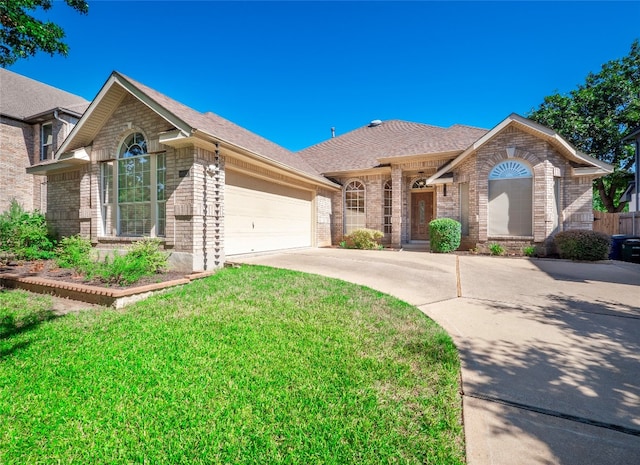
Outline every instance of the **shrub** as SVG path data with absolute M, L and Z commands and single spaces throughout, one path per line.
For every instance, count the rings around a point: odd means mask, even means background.
M 448 218 L 440 218 L 432 220 L 429 224 L 430 240 L 430 247 L 433 252 L 444 253 L 451 252 L 459 248 L 461 239 L 461 225 L 458 221 Z
M 132 244 L 128 249 L 126 255 L 121 255 L 116 252 L 113 254 L 112 258 L 106 257 L 104 262 L 95 263 L 95 267 L 87 268 L 87 278 L 97 277 L 105 283 L 124 285 L 129 285 L 134 283 L 144 276 L 149 276 L 162 271 L 167 267 L 168 261 L 168 254 L 160 250 L 160 240 L 151 238 L 146 238 Z
M 561 258 L 576 260 L 594 261 L 607 259 L 608 257 L 611 239 L 609 235 L 589 230 L 568 230 L 557 233 L 554 238 L 554 241 Z
M 84 238 L 79 235 L 72 236 L 63 238 L 56 249 L 56 256 L 55 260 L 58 266 L 62 268 L 73 268 L 79 271 L 86 271 L 91 264 L 91 258 L 90 256 L 92 248 L 90 240 Z
M 536 255 L 536 246 L 531 245 L 529 246 L 525 246 L 523 249 L 523 254 L 528 257 L 532 257 Z
M 489 245 L 489 250 L 491 255 L 498 256 L 503 256 L 505 252 L 505 248 L 501 245 L 497 243 L 493 243 Z
M 140 260 L 146 270 L 150 273 L 157 273 L 167 269 L 169 253 L 164 252 L 160 249 L 161 241 L 155 238 L 145 238 L 136 242 L 129 247 L 127 255 Z
M 24 259 L 28 260 L 39 259 L 48 259 L 54 256 L 53 250 L 55 245 L 48 233 L 44 215 L 38 212 L 26 212 L 17 201 L 13 198 L 9 209 L 0 215 L 0 250 L 11 254 L 17 259 Z
M 381 231 L 370 229 L 362 228 L 352 231 L 349 235 L 345 236 L 345 240 L 347 247 L 350 247 L 360 249 L 377 249 L 381 248 L 380 240 L 385 236 Z

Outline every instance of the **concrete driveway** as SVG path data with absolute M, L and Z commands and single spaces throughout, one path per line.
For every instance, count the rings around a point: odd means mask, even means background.
M 332 249 L 306 249 L 282 253 L 250 257 L 234 257 L 231 261 L 280 267 L 329 276 L 365 285 L 393 295 L 414 305 L 445 328 L 461 351 L 464 416 L 468 465 L 496 464 L 521 465 L 537 464 L 614 465 L 640 463 L 640 265 L 619 262 L 577 263 L 558 260 L 534 260 L 465 255 L 461 256 L 413 252 L 367 251 Z

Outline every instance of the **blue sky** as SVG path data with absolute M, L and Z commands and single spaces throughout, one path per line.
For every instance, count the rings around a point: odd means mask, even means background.
M 640 37 L 640 2 L 478 2 L 341 2 L 309 2 L 119 1 L 89 0 L 90 14 L 83 17 L 58 0 L 44 16 L 65 28 L 70 51 L 68 58 L 39 54 L 8 69 L 92 100 L 113 69 L 119 71 L 199 111 L 211 111 L 294 151 L 327 139 L 333 126 L 338 136 L 376 119 L 401 119 L 446 127 L 458 123 L 489 129 L 513 112 L 524 115 L 541 103 L 545 96 L 557 91 L 565 93 L 582 83 L 589 72 L 597 72 L 604 62 L 627 55 L 633 40 Z

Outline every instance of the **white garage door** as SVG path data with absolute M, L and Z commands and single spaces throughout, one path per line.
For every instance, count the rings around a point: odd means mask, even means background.
M 273 183 L 231 171 L 225 173 L 225 195 L 224 199 L 225 209 L 225 254 L 230 255 L 311 246 L 312 228 L 312 193 Z

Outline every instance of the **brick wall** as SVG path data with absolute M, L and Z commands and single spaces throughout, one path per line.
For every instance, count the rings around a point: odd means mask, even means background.
M 576 228 L 589 229 L 592 223 L 591 196 L 591 177 L 573 177 L 569 162 L 548 143 L 516 128 L 510 127 L 480 148 L 477 153 L 464 160 L 454 171 L 454 186 L 457 193 L 457 183 L 468 182 L 470 202 L 469 209 L 469 236 L 463 239 L 463 246 L 483 248 L 487 242 L 500 242 L 508 246 L 519 247 L 524 243 L 541 243 L 550 235 L 562 229 Z M 488 236 L 488 175 L 495 165 L 509 158 L 507 147 L 513 147 L 512 158 L 521 161 L 531 168 L 533 175 L 533 236 L 527 239 L 519 238 L 493 238 Z M 456 214 L 454 207 L 449 208 L 440 188 L 438 188 L 438 214 Z M 556 178 L 559 178 L 560 188 L 558 201 L 555 195 Z M 559 204 L 559 215 L 555 214 Z
M 81 201 L 80 179 L 88 170 L 82 169 L 47 175 L 48 183 L 47 190 L 50 208 L 47 210 L 46 217 L 48 225 L 53 234 L 60 237 L 70 236 L 80 233 L 80 223 L 79 216 Z
M 324 247 L 332 245 L 332 219 L 333 215 L 332 204 L 332 192 L 326 190 L 320 189 L 316 192 L 315 201 L 315 208 L 317 213 L 316 234 L 316 246 L 320 247 Z
M 14 197 L 25 209 L 30 211 L 34 209 L 34 190 L 35 183 L 33 176 L 26 173 L 25 169 L 32 164 L 34 153 L 34 138 L 32 126 L 28 124 L 4 117 L 0 117 L 0 212 L 7 210 Z M 37 203 L 35 207 L 40 207 Z

